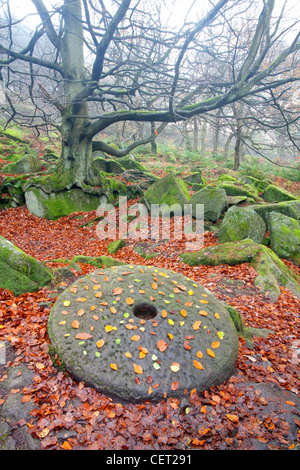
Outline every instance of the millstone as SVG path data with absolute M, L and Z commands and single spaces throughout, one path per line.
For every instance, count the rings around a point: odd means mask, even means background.
M 198 283 L 178 273 L 168 270 L 147 266 L 124 265 L 96 271 L 79 279 L 59 296 L 51 311 L 48 323 L 48 330 L 52 345 L 66 368 L 75 378 L 110 396 L 126 401 L 139 402 L 145 400 L 156 401 L 169 397 L 182 397 L 193 389 L 199 392 L 224 381 L 230 376 L 236 361 L 238 349 L 238 335 L 229 314 L 222 304 L 208 290 Z

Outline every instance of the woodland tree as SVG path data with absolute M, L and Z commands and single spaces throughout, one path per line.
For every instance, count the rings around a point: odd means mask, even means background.
M 154 141 L 154 137 L 169 123 L 174 123 L 219 110 L 224 107 L 253 97 L 263 99 L 266 93 L 276 94 L 276 90 L 300 79 L 292 65 L 296 60 L 300 45 L 299 33 L 295 33 L 284 49 L 274 55 L 277 43 L 287 31 L 295 27 L 295 21 L 286 25 L 282 11 L 275 16 L 275 0 L 256 0 L 240 1 L 220 0 L 209 3 L 209 8 L 203 16 L 195 9 L 196 22 L 188 21 L 180 28 L 165 24 L 160 3 L 149 7 L 149 2 L 138 0 L 112 0 L 106 4 L 101 0 L 62 0 L 50 6 L 44 0 L 30 0 L 41 20 L 26 45 L 20 46 L 15 37 L 15 25 L 22 28 L 22 20 L 13 20 L 9 0 L 2 0 L 5 16 L 1 22 L 0 60 L 1 76 L 5 86 L 7 101 L 5 112 L 8 120 L 35 126 L 55 127 L 61 134 L 61 155 L 55 171 L 56 189 L 77 186 L 83 189 L 97 187 L 99 180 L 92 167 L 92 151 L 98 149 L 116 157 L 124 156 L 140 144 Z M 152 133 L 146 138 L 134 141 L 125 150 L 118 150 L 97 139 L 97 135 L 112 125 L 121 122 L 152 122 Z M 202 60 L 207 64 L 217 57 L 219 66 L 218 75 L 212 65 L 210 77 L 198 67 L 196 76 L 193 70 L 195 51 L 201 52 Z M 239 20 L 251 6 L 251 40 L 246 47 Z M 225 49 L 219 38 L 230 28 L 234 41 Z M 272 61 L 267 60 L 273 50 Z M 188 80 L 193 71 L 193 81 Z M 215 45 L 211 50 L 212 38 Z

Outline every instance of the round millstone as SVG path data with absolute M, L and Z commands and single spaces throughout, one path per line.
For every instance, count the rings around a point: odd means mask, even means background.
M 212 293 L 198 283 L 176 272 L 149 266 L 139 266 L 123 265 L 96 271 L 79 279 L 59 296 L 51 311 L 48 323 L 48 330 L 52 345 L 66 368 L 75 378 L 110 396 L 128 401 L 137 402 L 145 400 L 157 401 L 169 397 L 181 397 L 195 388 L 198 392 L 221 383 L 229 377 L 235 365 L 238 349 L 238 335 L 228 312 Z

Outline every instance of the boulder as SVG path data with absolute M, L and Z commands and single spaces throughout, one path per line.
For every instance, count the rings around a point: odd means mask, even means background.
M 297 298 L 300 298 L 300 278 L 282 262 L 278 256 L 268 248 L 249 239 L 246 239 L 241 241 L 225 243 L 211 247 L 205 248 L 197 252 L 191 253 L 184 253 L 179 256 L 183 262 L 192 266 L 201 265 L 205 265 L 216 266 L 220 264 L 225 264 L 234 265 L 244 263 L 248 263 L 256 269 L 258 275 L 255 279 L 255 285 L 259 287 L 271 300 L 275 302 L 281 294 L 280 286 L 290 289 Z
M 151 205 L 156 205 L 160 206 L 162 215 L 167 217 L 170 216 L 170 209 L 172 205 L 177 211 L 177 213 L 181 215 L 184 209 L 184 204 L 188 204 L 190 197 L 186 186 L 184 182 L 173 174 L 170 174 L 165 177 L 160 179 L 148 188 L 140 202 L 144 202 L 149 210 L 151 209 Z
M 248 206 L 248 210 L 253 210 L 259 215 L 262 217 L 267 226 L 267 230 L 269 230 L 269 214 L 272 212 L 280 213 L 285 215 L 288 217 L 295 218 L 293 219 L 298 220 L 298 216 L 296 211 L 295 209 L 290 203 L 286 202 L 281 202 L 283 203 L 265 204 L 257 204 Z
M 300 254 L 300 227 L 299 222 L 294 219 L 279 213 L 271 212 L 269 215 L 270 239 L 270 244 L 272 249 L 280 258 L 291 259 L 299 254 Z
M 269 184 L 262 195 L 262 198 L 266 201 L 271 203 L 274 202 L 281 202 L 286 201 L 297 200 L 297 198 L 292 194 L 282 188 L 279 188 L 274 185 L 270 184 Z
M 255 200 L 255 201 L 259 201 L 260 199 L 258 195 L 258 191 L 254 187 L 247 185 L 241 186 L 237 184 L 226 182 L 220 182 L 222 183 L 218 183 L 218 187 L 224 189 L 224 190 L 228 196 L 246 196 Z
M 131 169 L 135 170 L 139 170 L 143 172 L 147 172 L 148 171 L 146 167 L 140 163 L 136 161 L 133 157 L 129 155 L 130 156 L 126 156 L 119 158 L 118 158 L 117 162 L 125 168 L 126 170 Z
M 107 202 L 108 198 L 105 191 L 102 196 L 86 193 L 78 188 L 73 188 L 68 190 L 57 192 L 47 193 L 40 188 L 31 186 L 25 192 L 25 199 L 28 210 L 35 216 L 48 219 L 57 219 L 57 218 L 69 215 L 74 212 L 87 211 L 96 210 L 101 203 Z
M 13 163 L 10 163 L 2 167 L 1 172 L 5 174 L 20 174 L 35 173 L 41 171 L 43 165 L 39 159 L 39 158 L 35 156 L 30 154 L 26 154 L 21 158 L 17 161 Z
M 99 157 L 93 160 L 92 166 L 94 170 L 101 171 L 108 173 L 120 174 L 124 172 L 125 170 L 124 166 L 119 162 L 113 159 L 106 159 Z
M 97 271 L 79 279 L 58 297 L 50 313 L 48 324 L 48 332 L 53 347 L 69 373 L 79 380 L 112 397 L 133 402 L 158 401 L 171 397 L 182 398 L 194 389 L 200 392 L 225 381 L 231 374 L 234 369 L 238 352 L 238 334 L 229 313 L 222 303 L 209 291 L 201 285 L 179 273 L 150 266 L 137 266 L 127 265 Z
M 16 246 L 0 235 L 0 288 L 11 290 L 15 295 L 19 295 L 25 292 L 33 292 L 48 284 L 53 280 L 53 276 L 50 270 L 40 262 L 34 258 L 26 254 Z
M 193 184 L 198 184 L 205 185 L 206 183 L 201 171 L 199 169 L 199 171 L 192 173 L 192 174 L 182 178 L 182 179 L 185 183 L 190 185 Z
M 225 190 L 208 185 L 199 191 L 195 193 L 191 196 L 190 203 L 192 206 L 192 213 L 193 217 L 197 217 L 196 208 L 197 204 L 204 205 L 204 219 L 210 221 L 214 222 L 218 220 L 223 212 L 227 209 L 227 200 Z
M 226 213 L 219 229 L 219 241 L 222 243 L 226 242 L 242 240 L 247 238 L 251 239 L 256 243 L 263 243 L 267 229 L 264 220 L 254 211 L 245 207 L 240 207 L 232 206 Z

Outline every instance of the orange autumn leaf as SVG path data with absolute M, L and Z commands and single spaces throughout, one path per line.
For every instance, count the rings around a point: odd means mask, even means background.
M 96 309 L 96 306 L 94 305 L 90 307 L 90 310 L 93 311 Z
M 73 293 L 77 293 L 77 287 L 73 286 L 75 287 L 70 287 L 70 291 Z
M 216 312 L 214 315 L 216 319 L 219 319 L 220 317 L 219 313 Z
M 79 297 L 81 298 L 77 298 L 76 301 L 79 302 L 85 302 L 87 299 L 84 297 Z
M 77 320 L 74 320 L 71 325 L 72 325 L 73 328 L 78 329 L 80 324 L 79 323 Z
M 152 286 L 152 289 L 156 290 L 158 286 L 157 283 L 153 282 L 151 288 Z
M 84 340 L 89 339 L 93 337 L 94 336 L 88 333 L 82 332 L 83 333 L 79 333 L 74 337 L 77 339 L 79 339 Z
M 84 315 L 85 311 L 84 309 L 80 309 L 77 313 L 78 316 L 80 316 Z
M 158 348 L 160 352 L 162 352 L 166 350 L 168 346 L 168 343 L 167 343 L 162 339 L 158 341 L 157 344 L 157 348 Z
M 111 369 L 117 371 L 118 369 L 118 365 L 115 363 L 111 363 L 110 365 Z
M 140 337 L 139 335 L 133 335 L 131 338 L 132 341 L 139 341 Z
M 117 287 L 113 289 L 113 294 L 114 296 L 117 295 L 121 294 L 123 291 L 123 289 L 119 287 Z
M 176 391 L 178 389 L 179 385 L 178 381 L 176 381 L 171 384 L 171 389 L 172 391 Z
M 200 361 L 194 360 L 193 359 L 193 364 L 195 368 L 202 370 L 203 368 L 203 367 Z
M 238 422 L 239 420 L 238 416 L 236 415 L 232 415 L 234 414 L 227 413 L 227 415 L 226 415 L 229 420 L 233 422 Z
M 193 302 L 189 301 L 190 302 L 186 302 L 184 305 L 188 307 L 191 307 L 193 304 Z
M 102 340 L 98 340 L 96 344 L 97 348 L 101 349 L 100 348 L 105 344 L 105 341 L 101 339 Z
M 173 290 L 174 293 L 180 293 L 181 292 L 180 289 L 179 290 L 176 286 Z
M 100 298 L 102 296 L 102 292 L 100 291 L 98 292 L 96 292 L 95 295 L 96 298 Z
M 165 318 L 168 314 L 166 310 L 162 310 L 161 313 L 162 317 Z
M 133 367 L 136 374 L 141 374 L 143 373 L 143 369 L 140 365 L 133 363 Z
M 200 329 L 201 325 L 201 320 L 197 320 L 199 321 L 195 321 L 192 326 L 194 331 L 196 331 Z
M 207 352 L 207 354 L 212 357 L 215 357 L 215 353 L 210 349 L 208 347 Z
M 145 355 L 148 354 L 149 350 L 148 352 L 148 349 L 142 346 L 139 346 L 139 350 L 145 354 Z
M 131 298 L 129 296 L 126 300 L 126 302 L 128 305 L 132 305 L 134 302 L 135 301 Z
M 196 354 L 199 359 L 200 357 L 200 360 L 203 356 L 203 353 L 199 350 Z
M 182 285 L 177 285 L 177 287 L 183 291 L 186 291 L 187 287 L 186 289 L 186 286 Z
M 220 342 L 218 341 L 214 341 L 212 344 L 212 348 L 216 349 L 219 348 L 220 344 Z
M 62 445 L 60 447 L 64 449 L 65 450 L 72 450 L 72 446 L 68 441 L 64 441 Z
M 114 307 L 110 307 L 111 314 L 112 313 L 117 313 L 117 311 Z
M 180 314 L 184 317 L 186 317 L 187 313 L 185 309 L 181 309 L 183 310 L 180 310 Z

